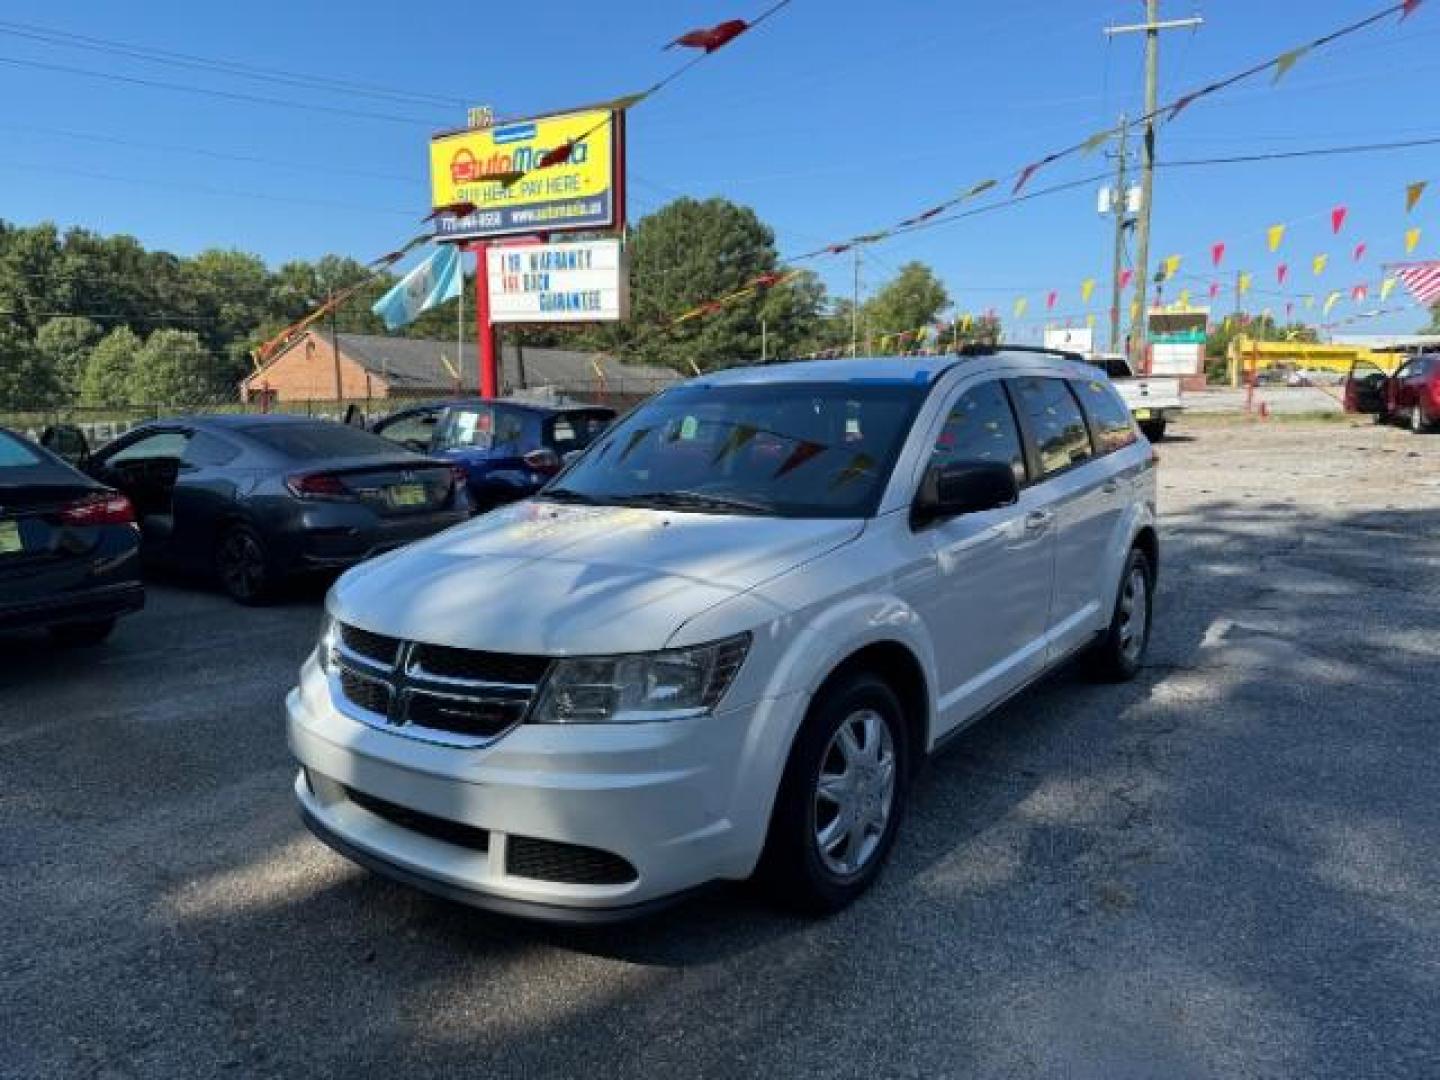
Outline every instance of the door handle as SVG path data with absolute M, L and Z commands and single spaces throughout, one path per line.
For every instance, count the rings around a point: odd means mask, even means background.
M 1050 525 L 1054 517 L 1053 512 L 1046 510 L 1036 510 L 1027 514 L 1024 520 L 1025 530 L 1032 532 L 1042 531 Z

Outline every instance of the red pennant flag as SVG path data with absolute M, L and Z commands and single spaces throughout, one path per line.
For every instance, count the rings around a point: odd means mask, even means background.
M 744 19 L 733 19 L 718 24 L 712 27 L 688 31 L 665 46 L 667 50 L 676 46 L 701 49 L 706 53 L 713 53 L 750 28 Z
M 1212 300 L 1216 299 L 1220 291 L 1220 284 L 1217 282 L 1212 282 L 1209 287 L 1209 298 Z
M 1196 91 L 1184 95 L 1175 101 L 1171 106 L 1168 114 L 1166 118 L 1167 122 L 1172 121 L 1199 96 L 1204 91 Z
M 1365 255 L 1367 248 L 1367 244 L 1364 242 L 1360 242 L 1355 247 L 1353 256 L 1355 261 L 1360 261 Z
M 1046 305 L 1047 309 L 1052 309 L 1054 308 L 1058 298 L 1058 293 L 1052 290 L 1047 294 L 1046 301 Z
M 946 208 L 943 206 L 937 206 L 911 218 L 905 220 L 900 223 L 900 227 L 907 227 L 915 225 L 930 219 L 941 213 Z
M 1035 162 L 1024 167 L 1019 176 L 1016 183 L 1012 189 L 1012 195 L 1017 194 L 1024 188 L 1034 174 L 1041 166 L 1041 162 Z
M 1120 271 L 1118 284 L 1120 289 L 1125 289 L 1129 284 L 1133 277 L 1133 271 L 1127 268 Z
M 1336 235 L 1340 232 L 1347 214 L 1347 208 L 1344 206 L 1336 206 L 1331 213 L 1331 218 L 1332 230 Z
M 1211 253 L 1212 257 L 1212 265 L 1218 268 L 1222 261 L 1226 250 L 1226 244 L 1223 242 L 1218 242 L 1212 245 Z
M 772 286 L 779 282 L 784 276 L 783 272 L 778 271 L 761 274 L 747 283 L 747 287 L 763 288 L 767 288 Z
M 1288 271 L 1288 264 L 1282 263 L 1277 266 L 1277 282 L 1282 285 L 1284 284 Z
M 569 161 L 576 145 L 575 141 L 571 140 L 550 150 L 541 156 L 536 168 L 541 169 L 555 166 Z
M 459 201 L 434 208 L 423 220 L 428 221 L 433 220 L 443 215 L 451 215 L 457 217 L 465 217 L 474 212 L 477 208 L 475 203 L 467 201 Z
M 851 249 L 854 245 L 850 243 L 833 244 L 823 250 L 829 254 L 840 254 Z
M 1368 286 L 1364 284 L 1357 284 L 1352 290 L 1352 299 L 1357 302 L 1365 299 L 1368 294 Z
M 1412 14 L 1419 7 L 1422 0 L 1404 0 L 1401 13 L 1400 20 L 1402 22 Z

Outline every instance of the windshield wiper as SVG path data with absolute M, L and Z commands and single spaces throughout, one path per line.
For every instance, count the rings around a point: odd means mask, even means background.
M 597 505 L 602 501 L 586 493 L 573 489 L 564 487 L 546 488 L 538 493 L 536 497 L 543 500 L 567 503 L 590 505 Z
M 641 505 L 668 508 L 695 510 L 703 512 L 728 512 L 767 515 L 773 515 L 776 509 L 771 505 L 730 496 L 683 490 L 664 490 L 625 496 L 623 500 L 626 505 Z

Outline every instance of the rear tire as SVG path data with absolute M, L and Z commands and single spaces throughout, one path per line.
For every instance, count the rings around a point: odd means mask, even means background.
M 1164 439 L 1167 427 L 1167 421 L 1163 419 L 1142 421 L 1138 424 L 1146 437 L 1151 443 L 1158 443 Z
M 115 629 L 117 619 L 111 618 L 95 621 L 63 624 L 50 627 L 48 633 L 56 644 L 66 647 L 81 647 L 98 645 L 107 639 Z
M 900 700 L 885 680 L 861 670 L 824 685 L 812 703 L 793 744 L 772 817 L 759 875 L 775 901 L 810 915 L 826 915 L 845 908 L 867 890 L 880 872 L 893 844 L 908 798 L 910 773 L 908 729 Z
M 1411 407 L 1409 415 L 1409 429 L 1416 434 L 1423 434 L 1431 431 L 1431 425 L 1426 418 L 1421 406 L 1417 403 Z
M 217 545 L 215 555 L 215 571 L 222 589 L 236 602 L 249 606 L 263 604 L 271 594 L 274 582 L 267 552 L 259 534 L 250 526 L 240 523 L 226 528 Z
M 1105 681 L 1120 682 L 1132 680 L 1142 667 L 1151 636 L 1154 586 L 1154 572 L 1146 553 L 1138 547 L 1131 549 L 1123 570 L 1112 619 L 1104 637 L 1094 646 L 1088 657 L 1088 668 L 1095 677 Z

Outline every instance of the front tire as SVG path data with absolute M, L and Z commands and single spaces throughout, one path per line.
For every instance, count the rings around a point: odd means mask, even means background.
M 1151 443 L 1159 443 L 1165 436 L 1168 422 L 1164 419 L 1142 421 L 1138 424 L 1146 437 Z
M 215 569 L 220 585 L 233 600 L 247 606 L 262 604 L 267 600 L 273 589 L 273 576 L 264 544 L 258 533 L 248 525 L 240 523 L 229 526 L 222 535 L 216 548 Z
M 50 627 L 48 631 L 52 639 L 56 644 L 66 647 L 96 646 L 106 640 L 114 630 L 117 620 L 111 618 L 93 621 L 62 624 Z
M 908 798 L 910 774 L 908 730 L 900 700 L 886 682 L 869 672 L 854 672 L 824 686 L 814 699 L 792 747 L 774 809 L 760 873 L 776 900 L 810 915 L 826 915 L 844 908 L 865 892 L 877 877 L 893 845 Z
M 1106 681 L 1119 682 L 1132 680 L 1142 667 L 1151 636 L 1155 576 L 1149 558 L 1141 548 L 1131 548 L 1126 561 L 1111 622 L 1103 638 L 1096 644 L 1089 657 L 1089 668 L 1096 677 Z

